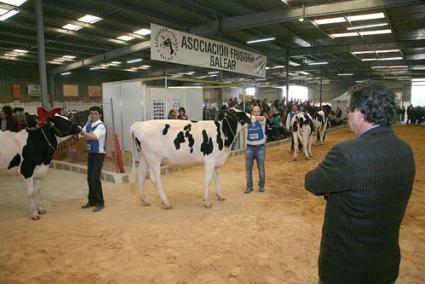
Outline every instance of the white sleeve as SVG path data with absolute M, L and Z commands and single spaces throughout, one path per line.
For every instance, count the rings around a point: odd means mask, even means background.
M 106 130 L 105 126 L 101 124 L 102 125 L 98 125 L 96 128 L 92 133 L 96 135 L 97 139 L 98 140 L 100 140 L 98 139 L 106 134 Z
M 286 129 L 288 129 L 289 131 L 290 125 L 290 113 L 288 113 L 286 121 Z

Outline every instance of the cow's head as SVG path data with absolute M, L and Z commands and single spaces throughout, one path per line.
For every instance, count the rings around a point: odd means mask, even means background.
M 56 136 L 60 137 L 64 137 L 72 135 L 76 135 L 80 133 L 81 131 L 81 127 L 71 121 L 66 117 L 56 114 L 55 115 L 55 116 L 48 117 L 48 124 L 53 130 Z
M 250 118 L 246 113 L 239 110 L 235 108 L 230 108 L 225 111 L 224 117 L 227 117 L 243 126 L 246 124 L 251 124 L 251 122 L 252 122 Z

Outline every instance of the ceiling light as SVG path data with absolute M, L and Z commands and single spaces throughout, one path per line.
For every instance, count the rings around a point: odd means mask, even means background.
M 142 65 L 138 68 L 147 69 L 151 67 L 152 66 L 148 65 Z
M 343 17 L 335 17 L 333 18 L 318 19 L 312 21 L 318 25 L 321 25 L 337 23 L 346 22 L 346 19 Z
M 360 21 L 367 20 L 378 19 L 385 18 L 385 14 L 382 12 L 378 13 L 364 14 L 359 15 L 349 16 L 345 17 L 350 21 L 352 22 L 355 21 Z
M 69 59 L 75 59 L 76 57 L 77 56 L 65 55 L 62 57 Z
M 78 21 L 79 21 L 92 24 L 97 22 L 101 20 L 102 20 L 102 18 L 95 16 L 87 14 L 87 15 L 84 16 L 78 19 Z
M 127 62 L 128 64 L 140 62 L 144 59 L 140 58 L 137 58 L 137 59 L 128 60 Z
M 68 24 L 62 27 L 64 29 L 75 31 L 79 30 L 83 27 L 76 25 L 72 24 Z
M 353 76 L 353 73 L 338 73 L 338 76 Z
M 133 32 L 136 34 L 140 34 L 139 35 L 145 36 L 151 33 L 151 30 L 147 29 L 141 29 Z
M 347 37 L 359 36 L 358 32 L 349 32 L 345 33 L 333 33 L 329 35 L 334 38 Z
M 300 71 L 297 73 L 304 75 L 309 75 L 311 74 L 305 71 Z
M 120 64 L 123 62 L 117 61 L 114 61 L 110 62 L 110 65 L 115 65 L 115 66 Z
M 270 68 L 273 69 L 278 69 L 286 67 L 282 65 L 277 65 Z
M 299 37 L 294 37 L 294 43 L 302 47 L 311 47 L 311 44 L 308 42 Z
M 19 13 L 20 12 L 16 9 L 11 9 L 13 10 L 10 10 L 4 14 L 0 16 L 0 21 L 4 21 L 13 16 Z
M 387 34 L 392 33 L 391 29 L 386 29 L 382 30 L 378 30 L 366 31 L 361 31 L 359 32 L 361 36 L 368 35 L 372 35 L 383 34 Z
M 135 38 L 127 35 L 123 35 L 118 37 L 117 38 L 117 39 L 125 41 L 129 41 L 134 39 Z
M 124 71 L 133 72 L 137 72 L 137 70 L 133 69 L 124 69 Z
M 353 30 L 364 29 L 376 27 L 386 26 L 389 24 L 387 23 L 379 23 L 377 24 L 366 25 L 358 26 L 347 27 L 347 30 Z
M 21 55 L 21 54 L 14 52 L 10 52 L 3 54 L 6 56 L 15 57 Z
M 364 58 L 360 60 L 363 62 L 370 61 L 375 61 L 378 59 L 376 58 Z
M 289 63 L 288 64 L 292 66 L 299 66 L 301 65 L 297 63 L 289 60 Z
M 425 78 L 414 78 L 410 80 L 413 82 L 425 82 Z
M 404 58 L 402 57 L 388 57 L 386 58 L 379 58 L 376 60 L 381 61 L 386 61 L 397 60 L 401 60 Z
M 276 37 L 268 37 L 266 38 L 265 38 L 254 40 L 247 41 L 246 43 L 249 44 L 257 43 L 261 42 L 272 41 L 276 39 Z
M 219 71 L 209 71 L 208 74 L 218 74 L 221 72 Z
M 96 66 L 89 69 L 92 70 L 105 69 L 100 66 Z
M 11 56 L 0 56 L 0 58 L 8 60 L 15 60 L 18 58 Z
M 2 15 L 9 11 L 9 10 L 4 9 L 0 8 L 0 15 Z
M 308 63 L 308 65 L 325 65 L 329 63 L 327 62 L 312 62 Z
M 399 49 L 393 49 L 389 50 L 380 50 L 374 51 L 377 53 L 388 53 L 401 52 L 401 50 Z
M 54 61 L 50 61 L 47 63 L 54 64 L 63 64 L 63 62 Z
M 118 44 L 125 45 L 126 43 L 124 41 L 115 39 L 108 39 L 108 41 Z
M 60 74 L 63 76 L 69 75 L 72 73 L 70 72 L 65 72 Z
M 3 3 L 19 7 L 20 6 L 28 0 L 0 0 L 1 3 Z
M 353 54 L 357 54 L 355 55 L 360 54 L 373 54 L 377 51 L 356 51 L 354 52 L 350 52 Z
M 362 83 L 366 80 L 356 80 L 355 83 Z

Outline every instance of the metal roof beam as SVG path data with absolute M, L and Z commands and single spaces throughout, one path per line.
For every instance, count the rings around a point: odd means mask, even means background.
M 207 24 L 191 28 L 189 32 L 201 35 L 213 34 L 221 32 L 231 31 L 258 27 L 263 26 L 276 24 L 296 20 L 303 17 L 303 8 L 290 8 L 274 11 L 262 12 L 239 16 L 229 17 L 222 19 L 213 21 Z M 423 2 L 420 0 L 355 0 L 349 1 L 316 5 L 305 7 L 305 18 L 325 16 L 350 12 L 357 12 L 375 9 L 382 9 L 399 6 L 418 4 Z
M 57 74 L 68 71 L 86 66 L 91 65 L 118 57 L 128 54 L 140 51 L 145 49 L 150 48 L 150 41 L 147 41 L 110 51 L 103 54 L 98 55 L 82 60 L 72 63 L 68 65 L 59 67 L 52 70 L 52 74 Z
M 301 47 L 294 49 L 289 49 L 289 56 L 303 56 L 323 54 L 348 53 L 356 51 L 373 50 L 395 49 L 399 49 L 421 47 L 425 46 L 425 40 L 406 40 L 408 41 L 390 42 L 378 42 L 372 43 L 350 44 L 342 44 L 326 46 Z M 286 49 L 281 51 L 272 51 L 268 54 L 268 58 L 286 57 Z

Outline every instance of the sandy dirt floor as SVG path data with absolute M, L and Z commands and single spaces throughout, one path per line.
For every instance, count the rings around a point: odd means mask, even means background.
M 205 209 L 202 205 L 203 168 L 198 166 L 163 176 L 163 182 L 174 209 L 164 210 L 151 182 L 147 180 L 147 194 L 153 206 L 143 208 L 136 196 L 131 194 L 128 185 L 116 185 L 104 183 L 106 209 L 96 214 L 79 208 L 86 202 L 85 176 L 70 172 L 51 170 L 42 184 L 42 199 L 48 212 L 39 222 L 30 220 L 27 203 L 26 193 L 18 177 L 0 177 L 0 283 L 298 283 L 317 283 L 317 261 L 325 201 L 306 192 L 303 186 L 305 172 L 316 166 L 334 143 L 354 137 L 345 128 L 328 134 L 325 145 L 313 147 L 313 160 L 292 162 L 288 144 L 268 149 L 266 155 L 266 192 L 244 194 L 245 184 L 244 155 L 230 158 L 221 171 L 223 191 L 227 201 L 221 202 L 214 200 L 212 209 Z M 417 166 L 417 174 L 413 192 L 401 230 L 402 261 L 398 283 L 425 283 L 425 188 L 425 127 L 400 127 L 395 130 L 414 147 Z M 213 185 L 210 192 L 214 196 Z

